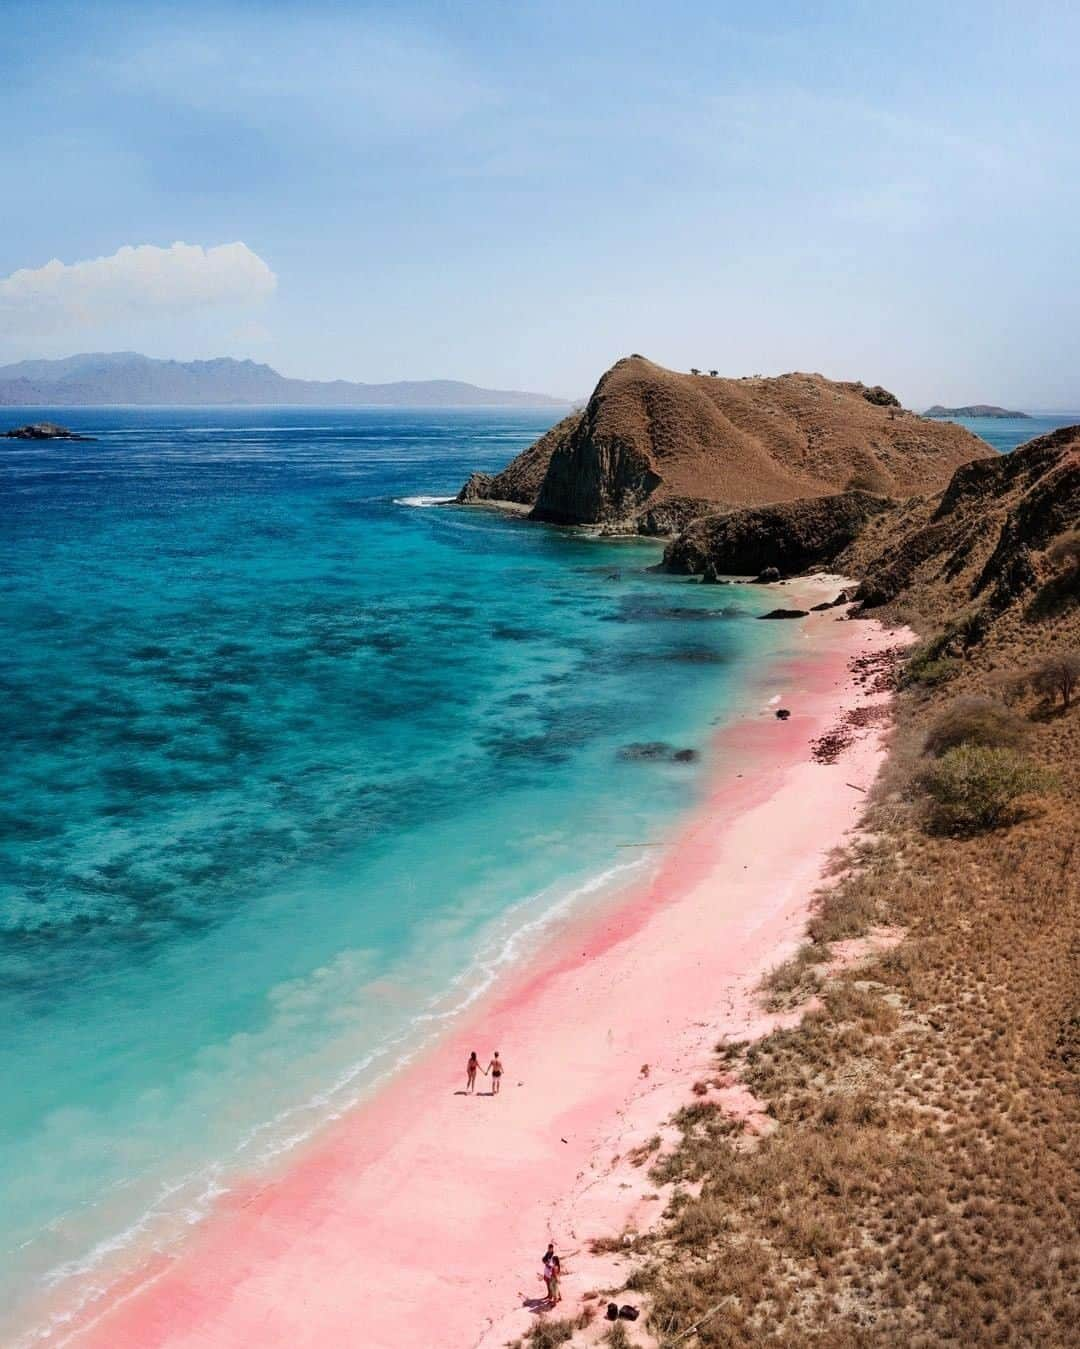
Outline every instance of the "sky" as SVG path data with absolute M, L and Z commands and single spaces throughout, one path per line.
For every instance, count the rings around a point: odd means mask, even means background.
M 287 375 L 372 381 L 439 377 L 581 397 L 618 357 L 637 351 L 673 368 L 715 368 L 728 375 L 806 370 L 887 385 L 909 406 L 987 401 L 1034 409 L 1080 409 L 1080 79 L 1080 5 L 1061 3 L 921 3 L 619 1 L 307 3 L 0 0 L 0 169 L 0 362 L 126 348 L 177 359 L 228 355 L 268 362 Z

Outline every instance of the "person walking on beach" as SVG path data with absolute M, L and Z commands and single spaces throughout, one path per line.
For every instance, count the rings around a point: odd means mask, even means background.
M 473 1093 L 475 1089 L 476 1074 L 479 1068 L 479 1061 L 476 1052 L 472 1051 L 467 1062 L 467 1093 Z
M 485 1072 L 490 1074 L 492 1078 L 492 1095 L 498 1095 L 500 1090 L 501 1078 L 503 1071 L 503 1065 L 500 1059 L 498 1051 L 494 1051 L 492 1059 Z

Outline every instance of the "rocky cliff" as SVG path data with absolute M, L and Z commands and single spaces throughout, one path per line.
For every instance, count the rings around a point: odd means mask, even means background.
M 729 508 L 832 495 L 852 486 L 897 497 L 939 489 L 959 464 L 992 453 L 986 445 L 961 427 L 927 421 L 899 408 L 894 397 L 879 386 L 834 382 L 814 373 L 732 379 L 675 373 L 636 355 L 617 362 L 600 380 L 585 408 L 567 418 L 492 480 L 474 474 L 460 500 L 495 499 L 510 488 L 519 493 L 508 500 L 531 500 L 533 518 L 560 523 L 604 525 L 651 533 L 672 532 L 702 514 Z

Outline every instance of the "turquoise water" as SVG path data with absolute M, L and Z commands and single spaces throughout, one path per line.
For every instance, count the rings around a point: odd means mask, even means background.
M 7 444 L 0 452 L 4 507 L 0 546 L 0 660 L 5 778 L 0 835 L 0 1079 L 6 1084 L 0 1143 L 0 1339 L 8 1344 L 59 1287 L 66 1302 L 86 1295 L 130 1251 L 176 1240 L 238 1173 L 266 1165 L 365 1092 L 539 936 L 543 924 L 602 885 L 630 877 L 654 841 L 701 790 L 714 725 L 746 702 L 748 674 L 794 639 L 786 625 L 754 623 L 767 598 L 744 588 L 702 588 L 646 570 L 660 555 L 654 543 L 600 541 L 482 512 L 431 506 L 426 498 L 452 493 L 472 468 L 498 468 L 551 420 L 534 412 L 35 409 L 100 437 L 92 444 Z M 701 752 L 691 764 L 624 754 L 627 745 L 655 740 Z
M 1050 415 L 1035 415 L 1025 418 L 954 418 L 957 423 L 964 426 L 1000 452 L 1008 452 L 1025 442 L 1063 426 L 1080 424 L 1080 414 L 1061 413 Z

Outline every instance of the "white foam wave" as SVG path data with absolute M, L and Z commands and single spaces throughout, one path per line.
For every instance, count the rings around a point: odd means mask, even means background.
M 410 507 L 424 509 L 430 508 L 451 503 L 456 499 L 452 496 L 417 495 L 393 499 L 395 504 Z

